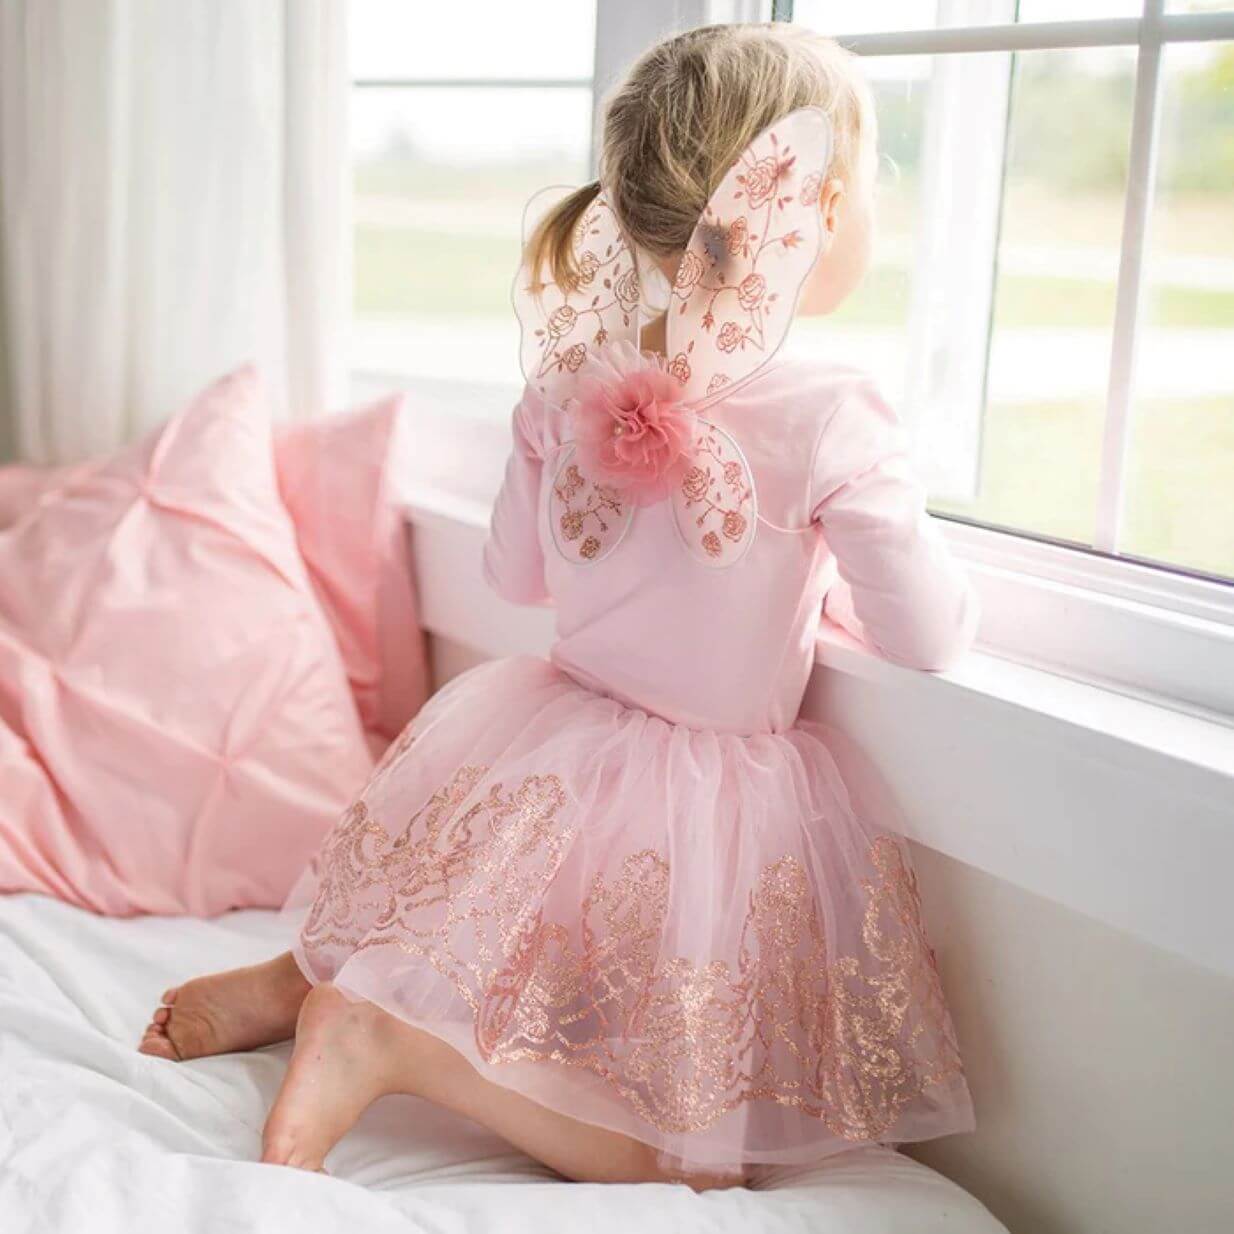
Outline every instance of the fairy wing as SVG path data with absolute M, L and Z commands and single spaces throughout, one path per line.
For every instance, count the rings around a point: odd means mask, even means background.
M 757 500 L 751 471 L 740 446 L 732 435 L 705 420 L 700 419 L 693 463 L 670 500 L 674 521 L 686 548 L 695 559 L 710 567 L 721 568 L 736 564 L 753 543 L 757 527 Z
M 575 228 L 572 240 L 578 280 L 568 289 L 553 282 L 550 270 L 531 270 L 526 255 L 515 282 L 513 299 L 521 330 L 520 360 L 527 384 L 558 404 L 569 395 L 573 380 L 590 353 L 607 342 L 638 342 L 640 287 L 636 264 L 603 192 L 590 205 Z M 561 452 L 547 497 L 549 525 L 555 547 L 568 562 L 592 566 L 607 556 L 624 537 L 633 516 L 633 507 L 620 494 L 588 477 L 575 458 L 575 448 L 571 445 Z M 524 251 L 537 223 L 570 189 L 546 189 L 531 200 L 524 217 Z
M 594 565 L 609 555 L 620 543 L 628 531 L 634 515 L 634 507 L 620 491 L 592 480 L 578 463 L 574 446 L 570 445 L 561 453 L 547 498 L 549 525 L 554 545 L 565 560 L 577 565 Z
M 589 354 L 602 344 L 625 339 L 638 345 L 640 288 L 637 267 L 606 197 L 600 192 L 576 225 L 572 241 L 579 276 L 574 286 L 558 286 L 547 269 L 531 270 L 526 255 L 515 280 L 512 299 L 521 330 L 520 357 L 524 377 L 530 386 L 558 403 L 568 392 L 573 378 Z M 523 248 L 542 217 L 573 190 L 558 187 L 544 190 L 530 200 L 524 215 Z
M 775 123 L 756 138 L 724 177 L 695 228 L 672 289 L 667 326 L 669 369 L 682 385 L 686 399 L 703 409 L 746 381 L 769 361 L 787 336 L 801 288 L 822 247 L 822 225 L 817 198 L 832 152 L 830 123 L 820 109 L 802 109 Z M 637 267 L 607 200 L 600 194 L 579 223 L 573 241 L 581 277 L 576 288 L 555 287 L 545 273 L 521 269 L 513 297 L 522 328 L 521 358 L 528 383 L 557 402 L 567 396 L 572 378 L 596 346 L 623 338 L 638 344 L 639 290 Z M 757 500 L 750 466 L 732 434 L 700 417 L 693 464 L 671 497 L 672 517 L 690 555 L 711 568 L 734 565 L 751 546 L 758 526 Z M 594 564 L 615 550 L 629 529 L 634 510 L 619 492 L 591 481 L 576 464 L 573 446 L 561 455 L 548 497 L 550 526 L 557 551 L 575 564 Z M 526 235 L 565 190 L 549 191 L 532 200 L 526 220 Z
M 667 324 L 669 364 L 692 402 L 712 402 L 754 375 L 775 354 L 787 335 L 801 288 L 821 250 L 823 230 L 817 199 L 831 156 L 831 125 L 824 111 L 804 107 L 769 126 L 746 148 L 715 190 L 691 237 L 676 276 Z
M 763 131 L 741 155 L 714 192 L 690 239 L 674 284 L 667 325 L 669 366 L 696 407 L 712 405 L 750 378 L 769 361 L 787 336 L 802 285 L 822 250 L 822 222 L 817 200 L 831 153 L 831 126 L 823 111 L 811 107 L 790 114 Z M 690 556 L 710 567 L 723 568 L 737 563 L 755 540 L 758 518 L 754 477 L 737 440 L 729 432 L 700 417 L 694 463 L 671 498 L 674 521 Z

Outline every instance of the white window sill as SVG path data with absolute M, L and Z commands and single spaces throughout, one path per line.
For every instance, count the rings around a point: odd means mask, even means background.
M 944 534 L 967 564 L 983 605 L 979 647 L 997 656 L 1220 722 L 1234 721 L 1234 586 L 1190 578 L 972 526 L 943 521 Z M 516 385 L 386 374 L 354 374 L 353 383 L 357 399 L 398 387 L 408 391 L 416 440 L 414 471 L 408 482 L 419 488 L 439 489 L 487 507 L 497 490 L 510 444 L 509 415 L 520 393 Z
M 921 674 L 880 660 L 831 627 L 818 640 L 817 665 L 802 714 L 835 725 L 850 747 L 841 762 L 872 810 L 922 844 L 1203 964 L 1234 976 L 1234 901 L 1226 886 L 1234 860 L 1234 731 L 1225 723 L 983 653 L 974 653 L 948 674 Z M 552 611 L 511 606 L 490 593 L 481 578 L 480 559 L 488 521 L 488 501 L 421 483 L 407 493 L 423 622 L 428 631 L 491 656 L 546 653 L 552 638 Z

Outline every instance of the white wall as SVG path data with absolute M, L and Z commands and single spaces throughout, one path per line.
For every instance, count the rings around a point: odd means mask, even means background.
M 925 909 L 962 1046 L 978 1112 L 978 1133 L 919 1146 L 913 1154 L 966 1186 L 1017 1234 L 1220 1234 L 1234 1227 L 1234 981 L 924 847 L 913 845 Z M 487 657 L 456 642 L 434 636 L 429 642 L 434 679 L 438 685 Z M 878 794 L 863 750 L 840 750 L 841 765 L 861 760 L 866 794 Z
M 1234 1228 L 1234 982 L 930 850 L 913 845 L 930 934 L 937 950 L 977 1109 L 978 1132 L 917 1147 L 912 1154 L 970 1189 L 1017 1234 L 1221 1234 Z

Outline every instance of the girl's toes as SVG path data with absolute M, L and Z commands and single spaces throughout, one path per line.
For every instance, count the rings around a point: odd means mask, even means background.
M 153 1016 L 153 1023 L 158 1026 L 165 1026 L 169 1019 L 171 1014 L 171 1009 L 168 1007 L 160 1007 L 155 1012 Z
M 173 1061 L 177 1060 L 178 1056 L 169 1038 L 162 1032 L 151 1026 L 146 1031 L 138 1047 L 140 1053 Z
M 297 1136 L 290 1134 L 277 1134 L 265 1136 L 261 1160 L 263 1163 L 287 1166 L 313 1172 L 323 1172 L 320 1158 L 314 1159 L 314 1154 L 310 1152 Z
M 291 1154 L 294 1149 L 294 1142 L 289 1139 L 285 1140 L 267 1135 L 263 1140 L 261 1162 L 265 1164 L 287 1165 Z
M 173 987 L 164 992 L 161 997 L 160 1002 L 165 1006 L 169 1007 L 174 1003 L 179 991 L 179 987 Z

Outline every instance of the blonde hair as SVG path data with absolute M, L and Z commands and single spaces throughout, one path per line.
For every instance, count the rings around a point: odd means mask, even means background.
M 831 40 L 787 23 L 708 25 L 659 43 L 643 55 L 606 102 L 599 179 L 565 197 L 538 224 L 528 242 L 527 263 L 533 272 L 547 268 L 558 286 L 574 286 L 578 273 L 573 243 L 574 230 L 602 186 L 629 242 L 661 258 L 683 251 L 715 188 L 748 144 L 772 123 L 800 107 L 818 106 L 831 118 L 834 146 L 830 173 L 850 181 L 863 179 L 874 151 L 875 123 L 869 92 L 852 55 Z

